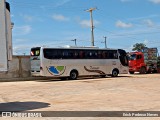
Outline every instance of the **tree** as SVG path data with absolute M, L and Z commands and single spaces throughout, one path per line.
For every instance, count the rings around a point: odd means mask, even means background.
M 133 49 L 131 50 L 136 51 L 140 51 L 145 48 L 146 48 L 146 45 L 143 43 L 137 43 L 133 45 Z

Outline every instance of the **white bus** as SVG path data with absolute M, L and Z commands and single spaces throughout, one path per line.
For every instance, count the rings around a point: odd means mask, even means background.
M 73 79 L 77 79 L 77 77 L 82 76 L 91 76 L 98 75 L 104 78 L 107 74 L 108 75 L 112 76 L 117 78 L 118 74 L 123 74 L 128 73 L 128 62 L 127 55 L 125 51 L 121 49 L 107 49 L 91 48 L 93 47 L 87 48 L 84 47 L 80 48 L 76 47 L 68 48 L 51 48 L 37 47 L 31 49 L 31 73 L 33 76 L 37 76 L 55 77 L 59 77 L 62 79 L 67 79 L 65 78 Z

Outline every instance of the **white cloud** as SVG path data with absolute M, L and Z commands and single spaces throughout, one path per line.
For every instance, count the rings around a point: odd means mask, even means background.
M 129 18 L 126 20 L 133 21 L 137 21 L 146 19 L 155 18 L 159 17 L 160 15 L 154 14 L 152 14 L 152 15 L 140 17 L 134 18 Z
M 12 50 L 16 51 L 25 50 L 31 47 L 24 45 L 20 45 L 12 48 L 14 49 Z
M 33 16 L 20 13 L 20 17 L 22 17 L 23 18 L 25 22 L 32 22 L 33 20 Z
M 116 22 L 116 27 L 123 28 L 129 28 L 133 27 L 133 24 L 129 23 L 126 23 L 119 20 L 119 21 Z
M 23 18 L 24 16 L 25 21 L 30 22 L 32 22 L 33 21 L 33 17 L 28 15 L 24 15 Z
M 43 22 L 45 20 L 41 17 L 39 17 L 31 15 L 24 14 L 20 13 L 20 17 L 22 17 L 22 19 L 26 22 L 34 22 L 38 21 L 39 22 Z
M 150 0 L 148 1 L 152 2 L 156 4 L 160 4 L 160 0 Z
M 23 26 L 17 26 L 19 27 L 15 26 L 13 30 L 14 35 L 26 35 L 30 33 L 32 29 L 30 25 L 25 25 Z
M 132 52 L 133 46 L 134 45 L 125 45 L 127 46 L 123 46 L 122 49 L 123 49 L 127 52 Z
M 30 48 L 32 48 L 28 45 L 29 46 L 25 45 L 20 45 L 13 47 L 13 54 L 16 55 L 25 55 L 23 54 L 28 55 L 30 54 Z
M 9 15 L 13 18 L 14 16 L 14 14 Z
M 79 23 L 82 27 L 90 27 L 91 25 L 91 21 L 89 20 L 80 20 Z M 94 20 L 94 26 L 99 24 L 100 22 L 96 20 Z
M 70 2 L 72 0 L 57 0 L 59 1 L 55 6 L 55 7 L 59 7 L 64 5 L 65 4 Z
M 19 42 L 25 42 L 29 40 L 26 39 L 15 39 L 15 42 L 21 43 Z
M 146 45 L 150 42 L 148 40 L 144 40 L 144 42 L 142 42 Z
M 149 27 L 153 27 L 155 25 L 153 21 L 149 19 L 145 19 L 147 20 L 144 20 L 144 24 L 145 24 Z
M 131 46 L 129 46 L 125 48 L 122 48 L 127 52 L 132 52 L 133 46 L 132 44 Z
M 133 0 L 119 0 L 122 2 L 131 2 Z
M 60 14 L 55 14 L 51 16 L 53 20 L 60 21 L 69 21 L 69 18 L 66 17 Z
M 91 24 L 90 20 L 82 20 L 81 22 L 80 20 L 80 25 L 83 27 L 90 27 L 91 25 Z

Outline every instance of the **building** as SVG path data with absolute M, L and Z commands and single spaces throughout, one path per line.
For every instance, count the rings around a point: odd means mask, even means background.
M 11 23 L 10 12 L 10 7 L 9 3 L 8 3 L 4 0 L 0 0 L 0 17 L 1 15 L 0 20 L 0 72 L 4 71 L 8 71 L 8 61 L 11 60 L 12 60 L 12 27 L 13 27 Z

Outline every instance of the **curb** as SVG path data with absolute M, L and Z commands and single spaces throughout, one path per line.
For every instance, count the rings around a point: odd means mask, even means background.
M 54 79 L 50 77 L 27 77 L 25 78 L 0 78 L 0 82 L 13 82 L 20 81 L 18 82 L 23 81 L 34 81 L 41 80 L 45 80 Z

